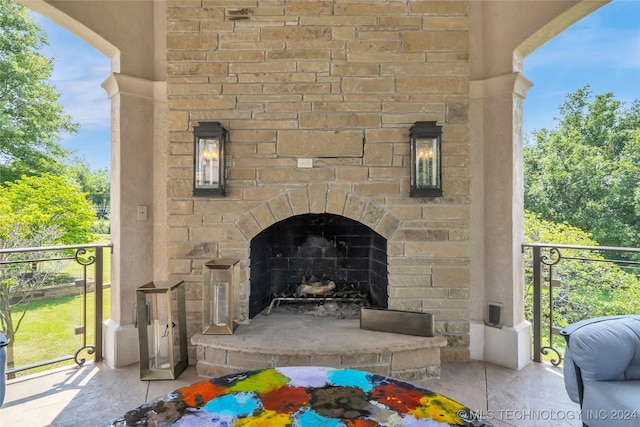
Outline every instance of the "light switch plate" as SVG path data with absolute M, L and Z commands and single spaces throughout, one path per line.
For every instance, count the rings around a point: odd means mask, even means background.
M 137 219 L 140 221 L 146 221 L 148 218 L 147 206 L 144 206 L 140 205 L 142 206 L 137 206 Z

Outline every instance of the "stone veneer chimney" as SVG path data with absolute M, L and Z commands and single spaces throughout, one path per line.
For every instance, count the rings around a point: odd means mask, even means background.
M 167 20 L 169 137 L 168 230 L 169 277 L 186 281 L 190 335 L 200 332 L 200 304 L 203 263 L 216 257 L 241 259 L 241 286 L 236 303 L 238 322 L 248 321 L 249 279 L 249 245 L 252 238 L 276 222 L 304 213 L 327 213 L 343 216 L 365 224 L 387 240 L 389 308 L 434 313 L 437 332 L 447 337 L 449 347 L 442 350 L 442 360 L 469 360 L 469 208 L 470 188 L 468 111 L 469 99 L 469 44 L 468 1 L 458 1 L 258 0 L 246 1 L 175 0 L 168 3 Z M 231 134 L 227 150 L 227 196 L 222 198 L 192 197 L 193 140 L 192 127 L 200 121 L 220 121 Z M 409 129 L 415 121 L 435 120 L 443 126 L 443 198 L 409 198 Z M 313 159 L 313 168 L 298 168 L 299 158 Z

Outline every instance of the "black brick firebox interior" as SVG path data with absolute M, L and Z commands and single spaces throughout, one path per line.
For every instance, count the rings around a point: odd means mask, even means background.
M 268 307 L 274 295 L 291 292 L 311 275 L 321 280 L 333 280 L 337 287 L 351 286 L 368 293 L 372 306 L 386 308 L 388 304 L 387 243 L 386 239 L 365 225 L 345 217 L 329 214 L 306 214 L 292 217 L 274 224 L 260 233 L 252 239 L 250 250 L 250 290 L 249 315 L 251 319 Z

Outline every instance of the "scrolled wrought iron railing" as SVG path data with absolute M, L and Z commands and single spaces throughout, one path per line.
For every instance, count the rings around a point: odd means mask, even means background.
M 4 279 L 10 266 L 28 265 L 34 275 L 38 270 L 38 266 L 59 261 L 73 261 L 81 266 L 82 278 L 76 280 L 76 285 L 81 287 L 82 302 L 81 325 L 76 327 L 76 335 L 82 335 L 82 343 L 73 353 L 52 359 L 37 362 L 17 367 L 11 366 L 5 371 L 7 375 L 65 361 L 72 360 L 78 365 L 83 365 L 87 360 L 87 356 L 92 356 L 95 361 L 103 360 L 102 335 L 104 274 L 104 250 L 112 247 L 112 243 L 91 243 L 93 244 L 0 249 L 0 270 Z M 88 270 L 92 266 L 94 267 L 93 284 L 94 304 L 95 308 L 93 322 L 94 328 L 93 333 L 94 343 L 88 343 L 88 309 L 89 280 Z
M 562 266 L 571 261 L 586 263 L 604 263 L 620 269 L 612 277 L 622 277 L 622 274 L 628 275 L 625 286 L 640 296 L 640 248 L 630 248 L 603 246 L 592 246 L 544 243 L 524 243 L 521 248 L 527 256 L 527 250 L 531 250 L 530 258 L 525 259 L 525 284 L 527 288 L 524 296 L 531 301 L 527 315 L 533 326 L 533 360 L 540 363 L 544 356 L 549 356 L 549 362 L 557 366 L 563 362 L 564 339 L 557 333 L 567 324 L 585 318 L 608 314 L 629 314 L 627 313 L 606 312 L 606 310 L 629 309 L 629 306 L 617 307 L 612 303 L 607 306 L 599 301 L 587 302 L 581 305 L 571 301 L 570 290 L 566 289 L 563 280 L 575 283 L 587 281 L 574 270 L 563 271 Z M 615 285 L 604 280 L 605 288 L 599 291 L 603 294 L 608 294 Z M 640 299 L 636 301 L 625 301 L 631 305 L 637 304 L 636 310 L 640 310 Z M 607 272 L 600 271 L 593 280 L 602 279 Z M 584 283 L 584 289 L 597 285 Z M 563 308 L 563 314 L 558 314 L 559 308 Z M 602 314 L 594 311 L 603 310 Z M 617 257 L 610 255 L 617 253 Z

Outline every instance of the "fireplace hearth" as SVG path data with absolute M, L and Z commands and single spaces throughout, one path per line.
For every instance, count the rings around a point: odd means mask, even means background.
M 249 315 L 251 319 L 266 309 L 269 313 L 274 305 L 282 302 L 297 303 L 355 302 L 361 302 L 368 306 L 386 308 L 388 304 L 388 292 L 386 239 L 365 225 L 345 217 L 331 214 L 305 214 L 283 220 L 266 229 L 252 239 L 250 253 L 250 284 Z

